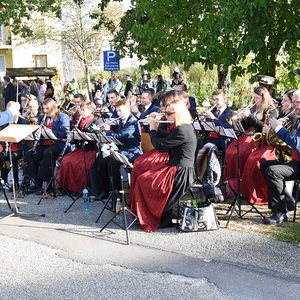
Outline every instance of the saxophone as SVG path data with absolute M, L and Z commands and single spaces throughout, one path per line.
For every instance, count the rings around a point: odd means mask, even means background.
M 253 139 L 255 146 L 256 149 L 262 146 L 262 145 L 266 144 L 266 135 L 267 134 L 258 132 L 253 135 Z M 270 114 L 270 110 L 268 110 L 266 114 L 265 120 L 264 121 L 264 125 L 268 125 L 269 124 Z

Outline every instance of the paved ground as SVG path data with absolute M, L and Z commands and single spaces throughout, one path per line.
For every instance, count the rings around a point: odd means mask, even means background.
M 259 233 L 259 227 L 263 231 L 266 226 L 262 225 L 256 214 L 249 214 L 241 221 L 234 216 L 228 229 L 224 229 L 225 221 L 221 221 L 221 229 L 217 231 L 194 233 L 180 233 L 175 228 L 161 229 L 152 233 L 145 233 L 135 224 L 129 230 L 129 245 L 125 244 L 126 238 L 125 231 L 112 223 L 101 234 L 99 230 L 113 214 L 107 209 L 97 224 L 95 222 L 103 206 L 102 202 L 91 202 L 91 211 L 83 211 L 82 199 L 78 200 L 67 214 L 63 212 L 72 201 L 67 196 L 62 197 L 43 199 L 40 205 L 36 205 L 40 198 L 36 195 L 18 199 L 19 214 L 0 221 L 0 257 L 1 261 L 0 278 L 0 299 L 179 299 L 299 299 L 300 283 L 299 262 L 300 247 L 277 241 L 270 237 Z M 10 212 L 1 195 L 0 208 L 0 216 L 6 216 Z M 223 205 L 218 207 L 218 214 L 223 214 L 227 207 Z M 28 216 L 23 213 L 37 214 Z

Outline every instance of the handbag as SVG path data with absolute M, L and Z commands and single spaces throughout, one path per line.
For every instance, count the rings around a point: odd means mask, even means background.
M 187 232 L 207 231 L 210 230 L 219 230 L 219 223 L 213 203 L 208 202 L 202 203 L 197 207 L 193 207 L 190 202 L 183 206 L 182 218 L 180 222 L 180 228 L 179 226 L 180 231 Z

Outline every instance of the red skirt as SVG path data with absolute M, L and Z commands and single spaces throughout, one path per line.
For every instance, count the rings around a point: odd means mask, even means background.
M 62 160 L 58 174 L 58 179 L 59 185 L 63 186 L 66 189 L 73 192 L 80 193 L 86 186 L 86 179 L 89 185 L 89 170 L 94 164 L 96 156 L 96 150 L 89 150 L 84 153 L 83 149 L 76 149 L 64 157 Z M 86 173 L 85 175 L 84 156 L 86 161 Z
M 167 152 L 161 152 L 156 149 L 152 149 L 135 159 L 134 164 L 134 168 L 132 169 L 131 176 L 131 186 L 134 187 L 135 183 L 137 177 L 150 169 L 151 169 L 166 163 L 169 161 L 169 153 Z
M 253 136 L 244 135 L 244 136 L 239 139 L 238 141 L 236 140 L 232 141 L 226 151 L 226 172 L 227 170 L 226 176 L 228 180 L 230 179 L 234 179 L 238 178 L 238 152 L 237 143 L 239 143 L 240 161 L 240 166 L 241 174 L 242 174 L 246 163 L 249 156 L 255 149 L 255 145 L 253 140 Z
M 242 195 L 246 197 L 250 203 L 261 205 L 268 205 L 268 194 L 267 185 L 265 180 L 260 170 L 260 165 L 262 161 L 269 160 L 276 160 L 275 153 L 275 149 L 268 145 L 263 145 L 250 154 L 246 162 L 241 178 L 241 191 Z
M 173 188 L 173 185 L 177 169 L 177 166 L 168 166 L 167 162 L 155 165 L 152 165 L 150 170 L 144 172 L 133 180 L 134 184 L 130 188 L 130 208 L 133 213 L 137 215 L 142 231 L 151 232 L 158 229 L 163 211 L 167 203 Z

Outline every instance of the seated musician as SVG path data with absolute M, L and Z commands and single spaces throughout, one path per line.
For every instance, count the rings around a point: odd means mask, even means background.
M 28 141 L 23 140 L 18 143 L 11 143 L 12 160 L 13 176 L 16 188 L 17 191 L 19 186 L 18 165 L 18 160 L 22 158 L 24 154 L 24 152 L 29 150 Z M 10 160 L 9 149 L 7 148 L 8 144 L 4 142 L 2 142 L 3 151 L 1 153 L 1 177 L 5 183 L 8 183 L 8 175 L 11 169 L 10 164 Z M 12 122 L 9 123 L 13 124 L 29 124 L 29 121 L 25 119 L 20 117 L 19 112 L 15 114 Z M 7 103 L 7 109 L 9 109 L 15 104 L 14 100 Z M 1 130 L 5 128 L 9 124 L 7 124 L 3 126 L 2 125 Z
M 143 119 L 148 115 L 154 112 L 158 112 L 159 108 L 159 107 L 154 105 L 153 102 L 154 91 L 152 88 L 148 88 L 143 91 L 140 98 L 140 104 L 137 108 L 136 106 L 131 107 L 131 112 L 139 119 Z
M 60 154 L 63 158 L 59 169 L 58 178 L 59 185 L 61 185 L 68 190 L 76 193 L 80 193 L 86 187 L 89 180 L 88 175 L 88 171 L 94 164 L 96 156 L 97 148 L 97 141 L 71 140 L 71 143 L 76 145 L 76 149 L 63 157 L 65 153 Z M 73 129 L 74 132 L 76 132 L 76 128 L 83 132 L 93 132 L 92 124 L 94 124 L 98 121 L 94 117 L 93 113 L 96 107 L 94 103 L 90 102 L 83 102 L 80 106 L 80 117 L 77 122 Z
M 110 89 L 107 93 L 107 96 L 108 102 L 104 104 L 103 105 L 100 111 L 100 117 L 104 120 L 108 118 L 118 118 L 118 116 L 117 112 L 115 108 L 115 104 L 118 100 L 119 102 L 120 97 L 119 93 L 115 90 L 114 89 Z
M 174 122 L 175 126 L 169 134 L 163 138 L 159 138 L 158 133 L 158 123 L 154 118 L 150 125 L 150 134 L 152 143 L 157 150 L 169 151 L 170 158 L 168 162 L 156 166 L 152 165 L 147 171 L 135 178 L 135 184 L 130 186 L 130 205 L 131 211 L 137 215 L 141 228 L 148 233 L 160 228 L 172 226 L 172 209 L 174 205 L 185 193 L 191 184 L 195 182 L 195 176 L 194 163 L 196 147 L 196 137 L 194 131 L 190 114 L 185 104 L 176 94 L 171 101 L 167 104 L 165 114 L 167 119 Z
M 120 118 L 119 124 L 106 132 L 106 135 L 114 137 L 123 144 L 120 148 L 121 154 L 125 155 L 131 163 L 142 154 L 140 143 L 141 135 L 141 129 L 138 121 L 130 112 L 130 108 L 128 100 L 124 99 L 118 101 L 114 104 L 117 112 Z M 120 167 L 121 163 L 110 156 L 104 157 L 99 156 L 90 172 L 91 190 L 102 199 L 107 198 L 112 188 L 109 181 L 110 171 L 112 171 L 111 177 L 113 178 L 114 189 L 121 190 Z M 109 129 L 109 125 L 105 125 L 105 130 Z
M 131 173 L 132 174 L 131 179 L 131 185 L 134 190 L 135 181 L 137 177 L 150 169 L 166 164 L 169 160 L 169 149 L 160 149 L 160 150 L 153 148 L 139 157 L 134 161 L 134 167 Z M 160 138 L 163 138 L 170 134 L 170 133 L 174 127 L 174 123 L 167 120 L 165 113 L 167 104 L 172 100 L 173 100 L 176 95 L 175 91 L 169 91 L 159 96 L 159 100 L 160 108 L 159 112 L 164 114 L 160 120 L 162 121 L 159 125 L 157 133 Z M 149 115 L 154 118 L 158 113 L 153 113 Z
M 267 160 L 275 160 L 277 152 L 273 146 L 268 144 L 269 141 L 266 134 L 267 132 L 268 124 L 264 124 L 262 132 L 261 141 L 261 145 L 250 154 L 248 158 L 243 172 L 241 177 L 242 181 L 241 183 L 241 187 L 243 194 L 251 203 L 262 204 L 266 204 L 267 194 L 267 186 L 265 181 L 260 171 L 260 162 Z M 294 90 L 285 93 L 283 97 L 282 108 L 281 116 L 291 113 L 292 107 L 292 101 L 291 101 Z M 289 120 L 293 123 L 292 127 L 295 125 L 297 118 L 293 113 L 289 115 Z M 254 178 L 256 180 L 250 180 Z
M 262 162 L 260 166 L 261 171 L 267 183 L 268 191 L 268 207 L 272 210 L 272 215 L 268 218 L 264 219 L 263 223 L 268 224 L 279 224 L 285 221 L 288 221 L 289 215 L 289 211 L 294 210 L 295 206 L 295 201 L 286 188 L 286 182 L 300 178 L 300 163 L 299 165 L 300 157 L 300 133 L 298 127 L 295 135 L 282 126 L 282 121 L 271 118 L 269 122 L 270 127 L 274 129 L 278 137 L 284 142 L 292 148 L 292 160 L 287 163 L 283 163 L 277 160 L 271 160 Z M 293 93 L 292 100 L 296 116 L 300 116 L 300 90 L 297 90 Z
M 226 92 L 222 89 L 218 89 L 212 93 L 213 103 L 214 101 L 214 107 L 210 110 L 204 112 L 206 122 L 207 121 L 213 121 L 216 126 L 221 126 L 225 128 L 231 128 L 231 126 L 228 122 L 228 119 L 233 115 L 233 111 L 227 107 L 227 101 Z M 217 146 L 218 150 L 222 150 L 225 153 L 226 150 L 231 141 L 232 140 L 225 136 L 221 135 L 214 131 L 206 132 L 203 137 L 202 135 L 198 141 L 198 149 L 201 149 L 207 143 L 211 143 Z
M 260 204 L 264 204 L 265 201 L 263 195 L 266 192 L 262 184 L 263 178 L 260 180 L 259 164 L 261 160 L 269 159 L 270 155 L 274 158 L 274 153 L 273 149 L 267 148 L 267 145 L 260 150 L 257 149 L 253 138 L 254 133 L 261 133 L 264 125 L 268 123 L 270 118 L 277 118 L 278 112 L 274 106 L 273 101 L 267 89 L 262 86 L 260 86 L 254 89 L 254 100 L 252 112 L 247 108 L 241 110 L 237 116 L 243 120 L 241 122 L 244 128 L 248 133 L 240 137 L 239 140 L 238 149 L 236 139 L 232 142 L 226 151 L 227 169 L 227 178 L 235 191 L 237 191 L 237 181 L 241 178 L 238 178 L 238 151 L 239 149 L 240 167 L 240 175 L 242 179 L 240 188 L 241 188 L 240 192 L 252 203 Z
M 84 98 L 83 94 L 79 93 L 78 93 L 74 95 L 73 103 L 71 103 L 72 105 L 73 106 L 66 106 L 65 110 L 67 111 L 70 117 L 70 123 L 71 129 L 77 122 L 80 116 L 80 107 L 83 102 L 84 104 Z M 70 104 L 70 102 L 68 103 L 69 104 Z
M 43 112 L 37 123 L 41 125 L 36 134 L 37 138 L 31 150 L 26 152 L 25 157 L 26 166 L 25 167 L 25 174 L 34 182 L 34 186 L 30 187 L 30 192 L 38 191 L 39 195 L 41 192 L 41 187 L 43 182 L 49 182 L 52 176 L 54 170 L 55 162 L 64 147 L 66 142 L 67 132 L 70 128 L 70 123 L 68 115 L 60 112 L 54 100 L 48 97 L 43 103 Z M 49 128 L 57 138 L 57 140 L 45 139 L 38 138 L 40 137 L 44 127 Z
M 37 100 L 30 100 L 28 103 L 28 110 L 25 118 L 29 121 L 31 125 L 36 125 L 38 121 L 38 118 L 40 114 L 38 102 Z
M 5 108 L 7 109 L 3 112 L 0 112 L 0 126 L 6 125 L 14 121 L 15 114 L 16 115 L 18 115 L 20 110 L 20 105 L 18 102 L 12 101 L 11 101 L 10 105 Z

